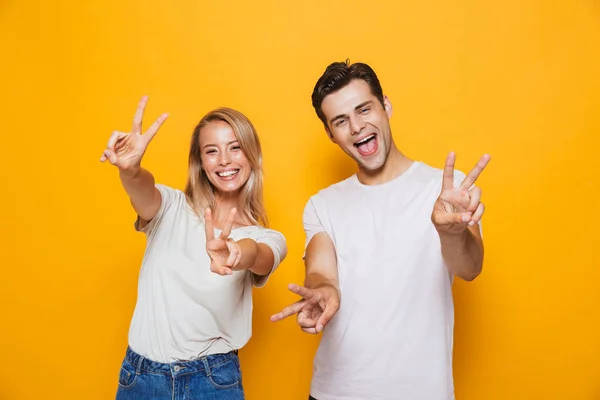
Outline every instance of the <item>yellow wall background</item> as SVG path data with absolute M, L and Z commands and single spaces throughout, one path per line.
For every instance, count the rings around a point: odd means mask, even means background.
M 265 289 L 255 291 L 254 337 L 241 354 L 247 399 L 307 399 L 312 358 L 319 339 L 301 333 L 291 320 L 275 325 L 267 317 L 294 299 L 285 285 L 303 280 L 301 211 L 310 194 L 354 172 L 352 163 L 328 140 L 310 105 L 310 95 L 315 81 L 330 62 L 347 58 L 373 65 L 395 109 L 392 126 L 398 146 L 410 156 L 441 168 L 448 150 L 457 151 L 459 169 L 468 170 L 485 151 L 494 158 L 479 181 L 484 190 L 486 257 L 484 274 L 471 284 L 456 283 L 455 377 L 457 400 L 600 399 L 600 257 L 598 253 L 600 149 L 600 3 L 594 0 L 418 1 L 206 1 L 108 0 L 100 2 L 0 1 L 1 143 L 0 167 L 2 218 L 0 224 L 0 399 L 113 399 L 136 295 L 137 275 L 146 240 L 132 229 L 133 215 L 114 168 L 97 162 L 112 129 L 128 130 L 138 99 L 150 94 L 147 123 L 164 111 L 172 114 L 149 148 L 144 163 L 161 183 L 184 186 L 190 132 L 201 116 L 214 107 L 227 105 L 245 112 L 258 128 L 264 146 L 267 206 L 273 227 L 285 233 L 290 256 Z

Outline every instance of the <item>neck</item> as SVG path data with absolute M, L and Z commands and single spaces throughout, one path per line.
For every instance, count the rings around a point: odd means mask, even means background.
M 413 161 L 401 153 L 397 147 L 393 143 L 392 146 L 385 162 L 378 170 L 366 170 L 360 167 L 357 176 L 358 180 L 363 184 L 368 185 L 376 185 L 388 182 L 400 176 L 412 165 Z
M 238 191 L 233 193 L 215 193 L 215 206 L 213 212 L 213 222 L 216 227 L 221 228 L 225 223 L 230 212 L 232 208 L 237 208 L 237 212 L 236 217 L 234 224 L 238 224 L 238 223 L 242 217 L 240 208 L 238 204 Z
M 229 193 L 220 193 L 220 192 L 215 194 L 215 200 L 217 208 L 227 208 L 227 210 L 237 206 L 238 200 L 238 192 Z

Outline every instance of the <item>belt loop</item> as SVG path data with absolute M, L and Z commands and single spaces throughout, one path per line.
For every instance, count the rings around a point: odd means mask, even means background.
M 210 366 L 208 360 L 206 356 L 205 356 L 200 359 L 202 360 L 206 373 L 206 374 L 209 378 L 211 375 L 211 371 Z
M 136 368 L 136 373 L 138 376 L 141 375 L 142 364 L 144 359 L 144 357 L 139 354 L 136 353 L 138 357 L 138 360 Z

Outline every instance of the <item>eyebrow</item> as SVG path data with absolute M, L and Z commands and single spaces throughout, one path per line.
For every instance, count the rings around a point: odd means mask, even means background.
M 217 147 L 217 145 L 213 144 L 207 144 L 203 146 L 203 149 L 207 147 Z M 236 139 L 231 141 L 226 144 L 228 146 L 234 143 L 238 142 L 238 140 Z
M 356 111 L 357 111 L 362 108 L 373 103 L 373 100 L 368 100 L 358 105 L 353 109 Z M 346 114 L 341 114 L 334 117 L 330 120 L 330 124 L 332 124 L 337 120 L 346 117 Z

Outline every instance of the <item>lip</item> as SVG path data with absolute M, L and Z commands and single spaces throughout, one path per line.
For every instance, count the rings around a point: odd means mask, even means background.
M 375 133 L 368 133 L 363 135 L 356 140 L 353 145 L 356 147 L 357 147 L 357 144 L 362 141 L 366 138 L 372 136 L 374 136 L 374 138 L 377 138 L 377 134 Z
M 370 134 L 364 135 L 355 142 L 354 145 L 356 151 L 361 158 L 368 158 L 373 156 L 378 153 L 379 147 L 379 143 L 377 134 L 372 133 Z M 375 140 L 375 143 L 373 148 L 370 152 L 366 153 L 362 152 L 357 144 L 358 143 L 362 140 L 372 136 L 371 140 Z
M 235 168 L 228 168 L 230 169 L 218 170 L 220 171 L 215 171 L 215 174 L 219 180 L 229 181 L 234 179 L 238 176 L 241 169 Z M 234 172 L 234 173 L 230 175 L 223 176 L 219 175 L 228 172 Z

